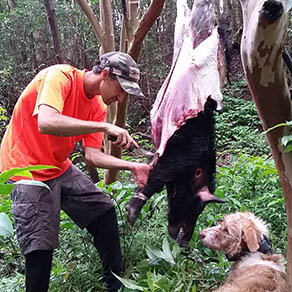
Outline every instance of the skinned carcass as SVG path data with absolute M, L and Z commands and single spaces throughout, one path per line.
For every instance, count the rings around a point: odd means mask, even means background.
M 146 201 L 155 193 L 160 192 L 166 185 L 168 196 L 168 229 L 170 236 L 182 246 L 188 246 L 198 217 L 208 202 L 223 202 L 213 194 L 215 187 L 215 172 L 216 166 L 215 147 L 214 110 L 222 108 L 221 104 L 222 100 L 221 88 L 223 72 L 222 58 L 218 28 L 214 25 L 211 1 L 195 1 L 191 12 L 185 0 L 177 0 L 178 13 L 176 22 L 174 56 L 171 71 L 161 88 L 151 111 L 152 135 L 156 151 L 152 164 L 152 168 L 146 185 L 131 199 L 127 208 L 127 218 L 130 224 L 134 223 Z

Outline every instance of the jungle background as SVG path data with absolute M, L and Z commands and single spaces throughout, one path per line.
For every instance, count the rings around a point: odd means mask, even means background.
M 98 169 L 99 179 L 98 186 L 113 198 L 117 208 L 122 246 L 125 260 L 125 291 L 193 291 L 209 291 L 216 288 L 225 278 L 231 266 L 223 254 L 213 252 L 202 246 L 198 235 L 200 229 L 213 225 L 222 218 L 223 214 L 238 211 L 251 211 L 268 222 L 271 230 L 271 241 L 276 252 L 286 255 L 286 223 L 285 202 L 274 163 L 244 77 L 240 55 L 240 41 L 242 29 L 242 19 L 240 6 L 237 0 L 214 1 L 217 13 L 217 22 L 224 30 L 229 45 L 227 49 L 230 57 L 229 80 L 222 86 L 224 109 L 216 114 L 217 172 L 217 184 L 216 195 L 227 202 L 222 205 L 210 204 L 200 216 L 191 241 L 189 249 L 181 249 L 168 237 L 167 226 L 165 190 L 154 196 L 144 208 L 134 227 L 128 225 L 125 218 L 126 205 L 138 187 L 128 172 L 121 172 L 120 180 L 106 186 L 103 181 L 103 170 Z M 46 1 L 20 0 L 0 0 L 0 140 L 2 138 L 16 102 L 21 92 L 37 72 L 60 61 L 56 52 L 45 6 Z M 146 98 L 130 97 L 126 122 L 126 127 L 144 149 L 153 151 L 149 114 L 157 93 L 169 71 L 172 60 L 174 25 L 176 16 L 176 0 L 166 0 L 162 11 L 144 40 L 138 63 L 142 74 L 141 86 Z M 97 253 L 91 244 L 91 238 L 86 232 L 75 226 L 65 213 L 61 213 L 60 246 L 55 252 L 49 292 L 60 291 L 105 291 L 101 277 L 101 268 Z M 73 0 L 53 0 L 60 41 L 59 47 L 62 61 L 80 68 L 91 69 L 99 55 L 100 46 L 86 17 L 77 2 Z M 8 236 L 0 236 L 0 292 L 24 291 L 24 263 L 14 235 Z M 112 4 L 112 15 L 116 38 L 119 38 L 121 20 L 123 12 L 122 1 L 114 0 Z M 0 212 L 6 213 L 13 220 L 10 209 L 11 203 L 9 195 L 0 195 Z M 87 173 L 80 149 L 76 148 L 71 157 L 74 164 Z M 123 152 L 123 159 L 146 161 L 146 158 Z M 151 0 L 139 0 L 140 14 L 145 12 Z M 90 0 L 91 8 L 99 15 L 99 0 Z M 289 27 L 286 49 L 290 52 L 291 48 Z M 290 84 L 290 74 L 287 69 L 287 79 Z

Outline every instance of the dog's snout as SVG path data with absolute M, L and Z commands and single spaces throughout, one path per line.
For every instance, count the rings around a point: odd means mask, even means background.
M 200 231 L 199 234 L 201 239 L 205 238 L 206 237 L 206 233 L 204 231 Z

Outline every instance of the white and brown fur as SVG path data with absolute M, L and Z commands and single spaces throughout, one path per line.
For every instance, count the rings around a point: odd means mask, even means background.
M 212 291 L 221 292 L 287 292 L 286 283 L 286 276 L 284 262 L 282 255 L 269 253 L 264 254 L 261 250 L 267 250 L 267 248 L 261 248 L 263 241 L 267 246 L 268 242 L 268 231 L 266 223 L 262 220 L 258 218 L 253 214 L 248 212 L 239 212 L 224 216 L 223 220 L 219 225 L 202 230 L 200 234 L 203 244 L 213 250 L 224 252 L 229 259 L 234 260 L 231 273 L 222 286 Z

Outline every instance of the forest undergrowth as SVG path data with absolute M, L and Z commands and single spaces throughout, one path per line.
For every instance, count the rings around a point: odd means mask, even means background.
M 275 166 L 262 130 L 253 101 L 240 98 L 247 90 L 246 81 L 240 80 L 224 87 L 224 109 L 216 114 L 217 158 L 217 186 L 215 194 L 226 202 L 222 204 L 209 204 L 199 218 L 188 249 L 181 249 L 169 236 L 167 230 L 167 213 L 166 190 L 154 195 L 144 207 L 134 227 L 129 226 L 125 219 L 126 205 L 137 189 L 136 185 L 128 172 L 121 172 L 121 180 L 105 187 L 101 181 L 97 184 L 114 200 L 118 216 L 121 240 L 125 263 L 125 271 L 122 280 L 126 286 L 124 291 L 202 292 L 214 289 L 224 280 L 230 269 L 230 263 L 222 254 L 211 251 L 203 246 L 199 237 L 199 231 L 220 221 L 224 214 L 239 211 L 251 211 L 269 223 L 271 240 L 275 252 L 286 254 L 286 222 L 285 203 Z M 92 244 L 90 235 L 73 224 L 66 214 L 62 212 L 59 238 L 60 246 L 55 252 L 50 284 L 50 292 L 78 292 L 104 291 L 99 258 Z M 15 236 L 4 237 L 0 235 L 0 292 L 24 291 L 24 261 L 19 251 Z M 6 213 L 13 220 L 11 214 L 11 202 L 8 195 L 0 195 L 0 212 Z M 149 141 L 137 135 L 140 146 L 149 149 L 153 148 Z M 146 158 L 132 156 L 125 152 L 123 158 L 140 161 Z M 81 161 L 78 166 L 82 168 Z

